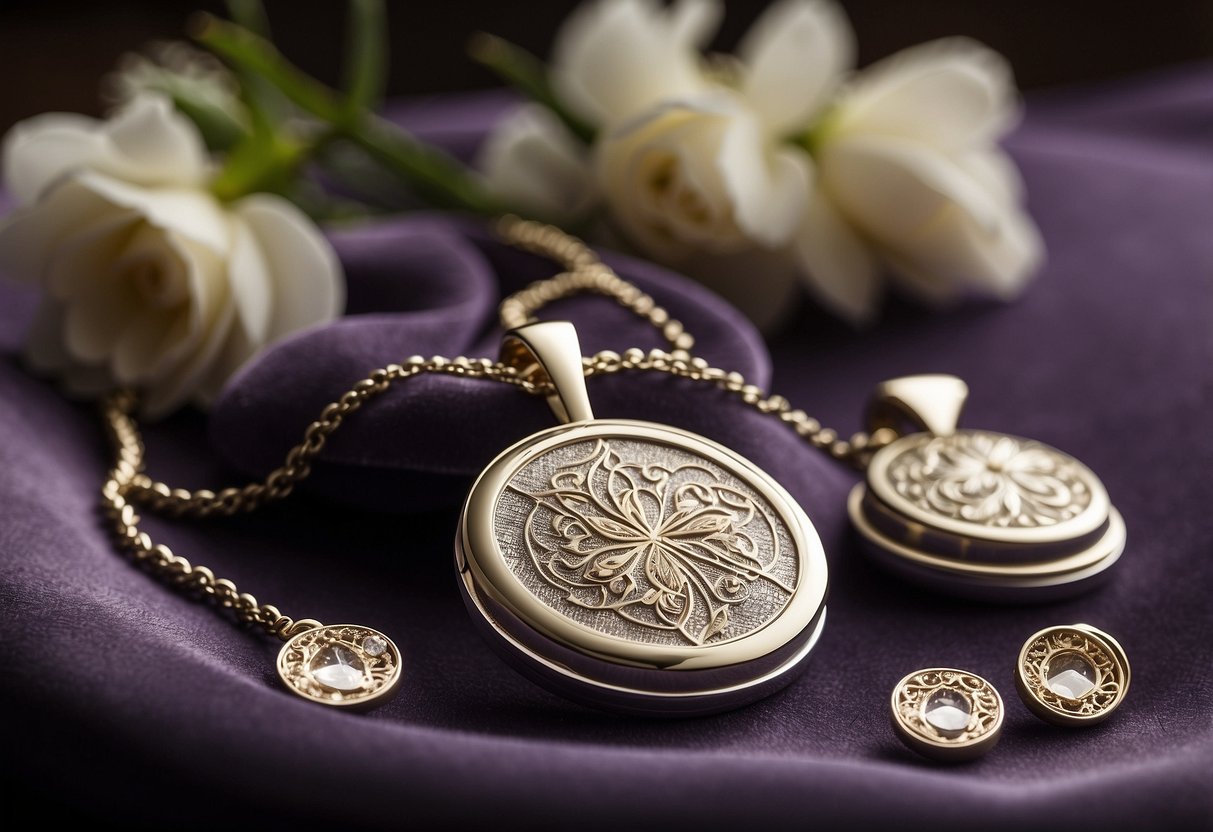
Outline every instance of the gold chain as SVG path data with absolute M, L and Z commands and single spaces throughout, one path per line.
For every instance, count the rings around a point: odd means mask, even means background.
M 349 416 L 393 384 L 423 374 L 441 374 L 509 383 L 529 394 L 546 395 L 552 390 L 521 375 L 515 367 L 483 358 L 412 357 L 373 372 L 327 406 L 304 432 L 303 439 L 288 452 L 284 463 L 261 481 L 219 491 L 175 489 L 146 475 L 144 447 L 132 414 L 136 398 L 126 391 L 109 396 L 101 406 L 116 459 L 103 488 L 104 509 L 122 549 L 170 583 L 232 611 L 240 621 L 256 625 L 284 639 L 321 624 L 313 619 L 296 620 L 242 592 L 229 580 L 216 578 L 207 567 L 193 565 L 139 530 L 135 506 L 177 517 L 228 516 L 253 510 L 266 503 L 287 497 L 310 473 L 312 462 Z M 694 338 L 649 296 L 617 275 L 580 241 L 553 227 L 507 216 L 498 225 L 499 234 L 512 245 L 558 262 L 566 271 L 534 283 L 502 301 L 499 314 L 506 330 L 528 323 L 543 305 L 574 294 L 590 292 L 608 296 L 657 327 L 673 351 L 630 349 L 621 354 L 605 350 L 583 360 L 586 378 L 635 371 L 661 373 L 710 384 L 740 398 L 744 403 L 789 425 L 805 441 L 836 459 L 862 468 L 874 452 L 897 437 L 891 429 L 856 434 L 846 441 L 779 395 L 768 395 L 736 373 L 710 367 L 705 360 L 689 355 Z

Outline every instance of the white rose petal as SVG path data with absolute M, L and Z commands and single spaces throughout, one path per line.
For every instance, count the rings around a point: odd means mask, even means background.
M 886 243 L 912 244 L 943 210 L 957 204 L 979 225 L 991 227 L 998 222 L 1002 207 L 992 194 L 951 159 L 929 146 L 874 135 L 851 136 L 833 143 L 821 155 L 820 171 L 825 188 L 845 215 L 869 236 Z
M 833 128 L 839 133 L 883 134 L 918 141 L 950 151 L 994 141 L 1012 126 L 1018 117 L 1019 103 L 1010 68 L 1004 58 L 990 49 L 968 39 L 958 38 L 932 42 L 902 51 L 865 70 L 843 96 Z
M 159 97 L 142 97 L 135 100 L 112 120 L 105 122 L 73 114 L 51 113 L 40 115 L 18 124 L 6 136 L 3 148 L 3 179 L 19 205 L 30 204 L 65 175 L 75 170 L 92 170 L 142 185 L 197 187 L 206 177 L 209 167 L 201 138 L 191 123 L 173 110 L 169 101 Z
M 330 320 L 339 315 L 345 304 L 344 282 L 332 280 L 332 275 L 340 272 L 340 265 L 332 248 L 311 222 L 296 206 L 277 196 L 262 194 L 248 197 L 236 205 L 236 214 L 247 223 L 265 258 L 275 300 L 267 337 L 275 340 L 320 321 Z M 236 283 L 238 275 L 232 274 L 229 279 Z
M 793 252 L 801 266 L 803 279 L 811 294 L 823 305 L 854 324 L 864 324 L 871 321 L 882 285 L 879 262 L 868 244 L 838 212 L 821 187 L 814 190 L 794 242 Z
M 604 138 L 598 145 L 598 181 L 619 225 L 651 254 L 671 262 L 700 247 L 710 251 L 734 251 L 758 243 L 771 246 L 787 243 L 801 214 L 808 175 L 807 157 L 768 144 L 752 113 L 722 94 L 691 101 L 668 102 Z
M 993 190 L 955 161 L 924 145 L 877 136 L 850 136 L 832 145 L 822 158 L 821 175 L 828 194 L 862 233 L 878 245 L 914 294 L 936 303 L 955 296 L 965 287 L 980 289 L 1006 299 L 1015 295 L 1040 262 L 1041 246 L 1037 231 L 1015 202 L 1004 199 L 1005 186 Z M 989 164 L 987 160 L 983 176 L 1003 167 Z
M 630 118 L 664 99 L 697 94 L 709 86 L 700 69 L 698 50 L 713 34 L 723 11 L 723 4 L 709 0 L 680 0 L 667 10 L 652 0 L 599 0 L 580 6 L 563 25 L 554 44 L 551 79 L 560 101 L 577 115 L 595 125 L 610 126 Z
M 741 93 L 763 120 L 770 132 L 780 135 L 804 129 L 812 116 L 822 108 L 854 61 L 854 37 L 846 18 L 835 3 L 819 0 L 784 0 L 771 6 L 747 33 L 739 48 L 739 55 L 745 66 Z
M 276 196 L 253 195 L 231 206 L 222 204 L 204 187 L 208 165 L 197 131 L 160 99 L 138 99 L 110 122 L 44 119 L 18 126 L 5 143 L 4 170 L 15 172 L 28 203 L 0 221 L 0 265 L 10 277 L 41 283 L 47 291 L 32 327 L 27 351 L 33 367 L 59 376 L 71 392 L 93 395 L 122 385 L 141 391 L 143 411 L 151 417 L 166 414 L 189 400 L 206 402 L 238 367 L 268 344 L 305 327 L 332 320 L 344 305 L 344 287 L 340 266 L 327 241 L 296 207 Z
M 539 218 L 558 223 L 577 223 L 593 207 L 596 191 L 586 149 L 548 109 L 536 104 L 524 104 L 505 117 L 487 137 L 480 151 L 477 167 L 482 171 L 489 188 L 499 197 Z

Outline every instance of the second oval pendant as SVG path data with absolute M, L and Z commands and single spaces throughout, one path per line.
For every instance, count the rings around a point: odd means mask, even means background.
M 455 543 L 464 599 L 484 635 L 518 671 L 556 692 L 595 707 L 651 715 L 696 715 L 722 711 L 749 703 L 788 684 L 802 668 L 824 625 L 827 572 L 821 541 L 802 509 L 770 476 L 737 453 L 697 435 L 668 426 L 629 420 L 594 420 L 590 414 L 576 335 L 571 324 L 554 322 L 526 326 L 509 334 L 506 348 L 527 359 L 554 385 L 553 410 L 569 422 L 535 434 L 502 453 L 477 479 L 464 506 Z
M 892 380 L 879 387 L 870 418 L 872 428 L 891 427 L 904 420 L 917 428 L 875 452 L 868 466 L 866 481 L 854 488 L 848 502 L 849 515 L 867 551 L 881 564 L 905 578 L 937 590 L 974 599 L 1004 602 L 1045 601 L 1073 595 L 1099 585 L 1125 549 L 1125 525 L 1096 474 L 1074 457 L 1041 442 L 992 431 L 958 429 L 957 422 L 968 391 L 966 384 L 952 376 L 918 376 Z

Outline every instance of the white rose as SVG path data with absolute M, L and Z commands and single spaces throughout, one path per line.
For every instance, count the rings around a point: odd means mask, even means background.
M 668 8 L 653 0 L 598 0 L 579 6 L 561 26 L 554 45 L 549 79 L 564 108 L 600 131 L 630 119 L 666 99 L 700 94 L 712 86 L 702 71 L 700 50 L 715 31 L 724 8 L 712 0 L 680 0 Z M 505 117 L 486 138 L 477 162 L 489 188 L 501 198 L 537 217 L 568 226 L 580 222 L 600 201 L 586 148 L 554 115 L 539 105 L 527 104 Z
M 607 205 L 612 225 L 647 256 L 685 271 L 722 293 L 761 325 L 769 325 L 789 309 L 796 274 L 785 253 L 802 219 L 812 179 L 811 160 L 804 150 L 786 143 L 789 134 L 822 107 L 853 52 L 853 39 L 836 7 L 811 0 L 787 0 L 770 8 L 743 39 L 734 78 L 714 78 L 704 72 L 698 49 L 714 32 L 722 7 L 712 2 L 681 2 L 666 10 L 653 2 L 590 3 L 578 10 L 557 36 L 552 81 L 566 107 L 601 128 L 592 152 L 586 153 L 556 119 L 526 106 L 500 124 L 487 141 L 480 161 L 490 185 L 503 197 L 532 212 L 556 221 L 577 222 L 598 202 Z M 593 166 L 592 179 L 584 174 L 587 158 Z
M 756 245 L 775 248 L 788 242 L 800 219 L 810 175 L 808 158 L 802 151 L 776 143 L 761 118 L 737 96 L 723 91 L 684 102 L 672 101 L 661 105 L 604 137 L 597 145 L 597 179 L 615 221 L 627 237 L 652 256 L 672 264 L 698 251 L 710 254 L 745 250 Z
M 581 5 L 563 24 L 555 39 L 551 72 L 552 86 L 563 105 L 593 126 L 609 128 L 665 100 L 695 95 L 711 86 L 701 69 L 701 50 L 715 33 L 723 13 L 723 4 L 714 0 L 679 0 L 667 8 L 658 0 L 598 0 Z
M 45 295 L 29 336 L 28 355 L 35 368 L 61 376 L 70 391 L 92 395 L 121 385 L 139 389 L 146 414 L 163 415 L 189 400 L 206 403 L 235 370 L 262 348 L 292 332 L 335 318 L 344 306 L 344 281 L 336 255 L 316 227 L 291 202 L 262 193 L 223 205 L 206 189 L 212 171 L 196 128 L 161 97 L 143 95 L 107 122 L 67 114 L 46 114 L 16 125 L 6 138 L 3 150 L 3 177 L 19 208 L 0 222 L 0 265 L 8 276 L 42 285 Z
M 899 53 L 861 73 L 841 94 L 814 138 L 817 183 L 795 247 L 810 288 L 824 303 L 855 322 L 872 317 L 885 273 L 911 294 L 932 303 L 942 303 L 973 292 L 1008 299 L 1019 293 L 1038 267 L 1044 253 L 1039 233 L 1022 207 L 1023 187 L 1014 164 L 996 142 L 1017 119 L 1018 101 L 1008 65 L 995 52 L 965 39 L 930 43 Z

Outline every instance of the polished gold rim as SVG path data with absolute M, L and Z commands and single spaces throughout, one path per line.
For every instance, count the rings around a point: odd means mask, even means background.
M 1076 516 L 1048 525 L 1022 526 L 997 526 L 957 519 L 926 509 L 899 493 L 894 485 L 889 467 L 904 454 L 938 438 L 929 434 L 913 434 L 899 439 L 881 449 L 873 456 L 867 472 L 867 481 L 875 496 L 895 511 L 912 521 L 956 535 L 1010 544 L 1053 543 L 1081 537 L 1098 529 L 1105 521 L 1111 507 L 1106 489 L 1093 471 L 1075 458 L 1043 443 L 1007 434 L 1001 434 L 990 431 L 958 431 L 947 440 L 981 435 L 1006 440 L 1053 455 L 1071 469 L 1089 496 L 1089 502 Z
M 1123 519 L 1115 509 L 1110 509 L 1108 516 L 1108 531 L 1088 549 L 1068 557 L 1042 562 L 1003 565 L 971 562 L 936 556 L 908 547 L 882 534 L 864 517 L 863 504 L 866 486 L 861 483 L 852 490 L 848 500 L 848 513 L 857 530 L 875 545 L 905 560 L 939 571 L 998 582 L 1035 581 L 1043 579 L 1060 579 L 1099 567 L 1095 573 L 1115 562 L 1125 547 L 1125 527 Z
M 1095 724 L 1109 717 L 1123 702 L 1129 688 L 1131 673 L 1127 657 L 1121 645 L 1109 634 L 1087 624 L 1048 627 L 1032 635 L 1025 643 L 1019 654 L 1016 671 L 1017 688 L 1025 704 L 1039 717 L 1055 724 L 1077 726 Z
M 989 751 L 998 742 L 1004 715 L 1002 699 L 995 688 L 983 678 L 967 671 L 953 668 L 930 668 L 912 672 L 901 679 L 892 691 L 891 712 L 894 729 L 899 738 L 911 749 L 934 759 L 957 762 L 973 759 Z
M 471 571 L 477 587 L 527 624 L 548 637 L 588 655 L 635 666 L 692 670 L 724 666 L 749 661 L 769 654 L 798 636 L 819 614 L 827 589 L 827 567 L 823 548 L 812 523 L 786 491 L 752 463 L 728 449 L 692 433 L 662 425 L 626 420 L 604 420 L 559 426 L 529 438 L 507 450 L 484 471 L 470 492 L 460 524 L 462 568 Z M 797 577 L 787 605 L 763 626 L 728 641 L 680 645 L 638 643 L 610 635 L 570 619 L 536 598 L 509 566 L 494 531 L 497 503 L 513 476 L 531 461 L 559 446 L 613 437 L 667 445 L 711 462 L 747 483 L 776 510 L 793 542 L 798 562 Z

